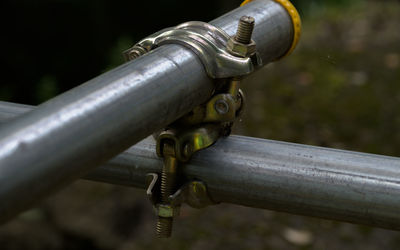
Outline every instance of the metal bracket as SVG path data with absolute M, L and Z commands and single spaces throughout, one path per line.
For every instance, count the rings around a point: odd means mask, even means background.
M 148 175 L 148 185 L 147 194 L 152 202 L 158 218 L 157 227 L 157 236 L 162 237 L 167 237 L 171 235 L 173 217 L 179 214 L 180 205 L 184 202 L 195 208 L 202 208 L 209 205 L 216 204 L 209 196 L 206 185 L 202 181 L 192 180 L 179 181 L 179 164 L 188 162 L 193 154 L 212 145 L 222 136 L 229 136 L 233 122 L 243 109 L 244 101 L 244 96 L 239 87 L 242 77 L 254 71 L 254 68 L 261 64 L 261 60 L 256 51 L 256 44 L 251 38 L 255 21 L 253 17 L 244 16 L 240 19 L 236 36 L 231 37 L 218 28 L 203 22 L 188 22 L 175 27 L 163 30 L 144 39 L 131 48 L 125 51 L 124 55 L 127 60 L 132 60 L 163 44 L 180 44 L 189 48 L 196 53 L 202 62 L 210 78 L 220 78 L 212 96 L 207 102 L 200 105 L 155 135 L 157 141 L 156 150 L 158 156 L 164 159 L 160 182 L 157 174 L 152 173 Z
M 254 53 L 248 57 L 242 57 L 235 55 L 227 49 L 231 37 L 222 30 L 214 26 L 204 22 L 196 21 L 192 21 L 181 24 L 175 27 L 164 29 L 140 41 L 129 49 L 123 52 L 125 59 L 129 61 L 134 59 L 164 44 L 180 44 L 192 50 L 199 57 L 203 64 L 208 75 L 212 78 L 224 78 L 242 76 L 246 75 L 254 71 L 254 68 L 262 65 L 261 58 L 255 50 L 255 43 L 254 46 Z
M 169 196 L 169 201 L 170 203 L 168 207 L 164 206 L 160 208 L 158 193 L 158 186 L 160 185 L 158 175 L 157 173 L 149 173 L 146 177 L 146 183 L 147 189 L 146 193 L 149 199 L 153 205 L 157 215 L 161 214 L 165 217 L 173 217 L 179 214 L 179 208 L 183 203 L 187 203 L 190 206 L 194 208 L 203 208 L 212 205 L 219 204 L 216 202 L 210 197 L 207 187 L 202 181 L 194 180 L 186 183 L 181 187 L 173 194 Z
M 219 124 L 203 124 L 192 127 L 183 127 L 173 128 L 163 131 L 158 135 L 156 147 L 156 152 L 159 157 L 164 157 L 163 152 L 163 148 L 165 140 L 169 140 L 174 142 L 175 152 L 175 156 L 179 162 L 185 162 L 189 161 L 192 155 L 196 152 L 200 150 L 208 147 L 214 143 L 221 135 L 221 130 Z

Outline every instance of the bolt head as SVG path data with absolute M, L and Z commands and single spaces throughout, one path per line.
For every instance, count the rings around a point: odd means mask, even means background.
M 249 16 L 242 16 L 240 19 L 240 21 L 246 23 L 250 24 L 254 24 L 255 23 L 255 19 L 253 17 Z
M 133 60 L 147 53 L 147 50 L 144 48 L 138 45 L 136 45 L 131 48 L 125 51 L 124 54 L 126 60 L 129 61 Z
M 141 55 L 136 51 L 131 51 L 128 55 L 129 60 L 133 60 L 139 57 Z
M 239 42 L 234 39 L 234 37 L 232 37 L 228 40 L 227 45 L 227 49 L 230 54 L 241 57 L 245 58 L 250 56 L 256 52 L 256 45 L 254 41 L 252 39 L 251 42 L 248 44 L 244 44 Z
M 183 149 L 183 152 L 185 156 L 186 157 L 190 157 L 193 153 L 193 146 L 191 144 L 187 143 L 187 145 L 186 143 Z
M 229 111 L 229 105 L 225 100 L 221 99 L 220 99 L 215 102 L 214 107 L 217 113 L 221 115 L 227 114 Z

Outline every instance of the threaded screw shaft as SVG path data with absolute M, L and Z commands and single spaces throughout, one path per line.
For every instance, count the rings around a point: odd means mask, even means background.
M 167 238 L 171 236 L 172 230 L 173 220 L 172 218 L 158 217 L 156 228 L 157 237 L 160 238 Z
M 242 16 L 239 21 L 237 32 L 235 38 L 236 41 L 245 44 L 249 44 L 251 40 L 251 38 L 253 31 L 255 23 L 255 19 L 253 17 L 249 16 Z
M 168 166 L 164 166 L 162 171 L 161 178 L 161 202 L 165 204 L 167 204 L 169 201 L 169 196 L 174 193 L 173 192 L 175 185 L 175 173 L 171 173 L 171 169 L 167 169 L 169 168 Z M 165 159 L 165 161 L 168 161 L 170 159 Z
M 177 166 L 177 159 L 173 156 L 175 156 L 175 151 L 174 146 L 166 142 L 163 147 L 164 163 L 161 176 L 161 204 L 169 204 L 169 197 L 173 192 L 175 187 Z M 156 227 L 157 238 L 167 238 L 171 236 L 172 231 L 173 217 L 163 217 L 159 216 Z

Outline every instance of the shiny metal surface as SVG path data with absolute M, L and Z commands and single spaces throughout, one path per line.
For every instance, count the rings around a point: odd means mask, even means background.
M 29 105 L 19 104 L 15 103 L 7 102 L 0 101 L 0 127 L 2 123 L 9 122 L 14 118 L 15 118 L 25 113 L 34 109 L 36 107 Z
M 157 50 L 133 62 L 123 65 L 39 106 L 33 111 L 0 127 L 0 202 L 0 217 L 7 217 L 51 191 L 85 174 L 90 169 L 109 159 L 120 152 L 189 111 L 194 106 L 207 100 L 213 89 L 213 83 L 207 77 L 200 62 L 191 52 L 176 45 L 172 45 Z
M 0 221 L 4 221 L 21 211 L 40 198 L 60 188 L 144 138 L 156 130 L 167 125 L 210 97 L 213 90 L 213 82 L 207 75 L 199 59 L 192 51 L 178 45 L 165 45 L 133 61 L 120 66 L 38 106 L 35 110 L 1 126 L 0 133 Z M 211 22 L 215 26 L 219 27 L 230 35 L 235 33 L 238 19 L 243 15 L 252 15 L 257 22 L 254 34 L 264 64 L 284 54 L 290 45 L 293 34 L 290 18 L 282 6 L 273 1 L 258 0 Z
M 185 170 L 186 175 L 206 183 L 210 194 L 214 200 L 254 207 L 264 208 L 292 213 L 400 230 L 400 162 L 400 158 L 318 147 L 239 136 L 231 136 L 217 142 L 214 146 L 197 153 Z M 163 161 L 155 155 L 155 142 L 150 136 L 88 174 L 86 179 L 136 187 L 145 189 L 145 174 L 153 172 L 161 172 Z M 9 110 L 8 103 L 0 103 L 0 123 L 4 113 L 9 114 L 17 110 L 22 112 L 28 106 L 15 107 L 15 103 Z
M 185 175 L 205 183 L 213 200 L 292 213 L 386 228 L 400 230 L 400 162 L 400 158 L 391 157 L 318 147 L 239 136 L 231 136 L 217 142 L 214 146 L 199 152 L 185 168 Z M 86 178 L 101 181 L 144 188 L 144 177 L 147 172 L 160 172 L 162 164 L 155 156 L 153 138 L 147 138 L 89 174 Z
M 153 49 L 166 44 L 179 44 L 192 50 L 199 58 L 202 62 L 205 69 L 209 77 L 214 78 L 225 78 L 246 75 L 254 71 L 254 66 L 262 66 L 261 59 L 255 57 L 255 61 L 247 56 L 241 57 L 234 56 L 227 50 L 226 45 L 231 37 L 221 29 L 207 23 L 198 21 L 191 21 L 164 30 L 151 35 L 140 41 L 131 48 L 124 52 L 125 56 L 129 61 L 138 57 L 129 58 L 133 52 L 135 56 L 141 50 L 151 51 Z M 259 63 L 253 66 L 253 61 Z
M 234 35 L 237 29 L 239 19 L 243 16 L 252 16 L 255 20 L 255 25 L 252 38 L 257 44 L 257 50 L 260 54 L 263 64 L 265 64 L 277 60 L 288 51 L 286 50 L 291 47 L 293 39 L 293 28 L 291 18 L 282 5 L 275 3 L 277 2 L 266 0 L 256 0 L 249 3 L 244 6 L 250 8 L 251 11 L 241 8 L 236 9 L 210 22 L 211 24 L 221 28 L 230 35 Z

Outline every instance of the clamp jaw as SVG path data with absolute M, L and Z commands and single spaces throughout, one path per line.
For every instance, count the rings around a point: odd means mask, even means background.
M 217 203 L 209 195 L 206 184 L 199 180 L 186 180 L 180 173 L 182 166 L 190 160 L 193 154 L 214 144 L 219 138 L 230 134 L 232 125 L 235 120 L 241 113 L 244 107 L 245 99 L 243 92 L 239 88 L 240 82 L 243 77 L 251 73 L 258 67 L 262 65 L 261 60 L 256 50 L 256 44 L 251 38 L 255 22 L 253 17 L 244 16 L 240 19 L 236 35 L 231 37 L 219 28 L 203 22 L 188 22 L 175 27 L 162 30 L 142 40 L 123 53 L 126 60 L 133 60 L 154 49 L 165 44 L 180 44 L 192 50 L 202 62 L 209 77 L 217 80 L 213 96 L 205 103 L 195 108 L 190 112 L 154 135 L 157 141 L 156 150 L 158 156 L 164 159 L 162 174 L 152 173 L 147 174 L 147 194 L 158 216 L 157 233 L 158 237 L 167 237 L 171 236 L 173 217 L 178 215 L 181 204 L 185 202 L 194 208 L 201 208 Z
M 191 21 L 179 25 L 175 27 L 164 29 L 140 41 L 132 47 L 122 53 L 127 61 L 134 59 L 156 48 L 165 44 L 178 44 L 186 47 L 192 50 L 199 58 L 202 62 L 209 77 L 214 78 L 229 78 L 229 77 L 246 75 L 254 71 L 254 68 L 262 65 L 261 59 L 255 49 L 255 43 L 247 44 L 244 46 L 233 46 L 230 41 L 231 37 L 222 30 L 208 23 L 197 21 Z M 248 51 L 248 53 L 243 54 L 244 51 Z M 231 43 L 230 48 L 226 47 Z

